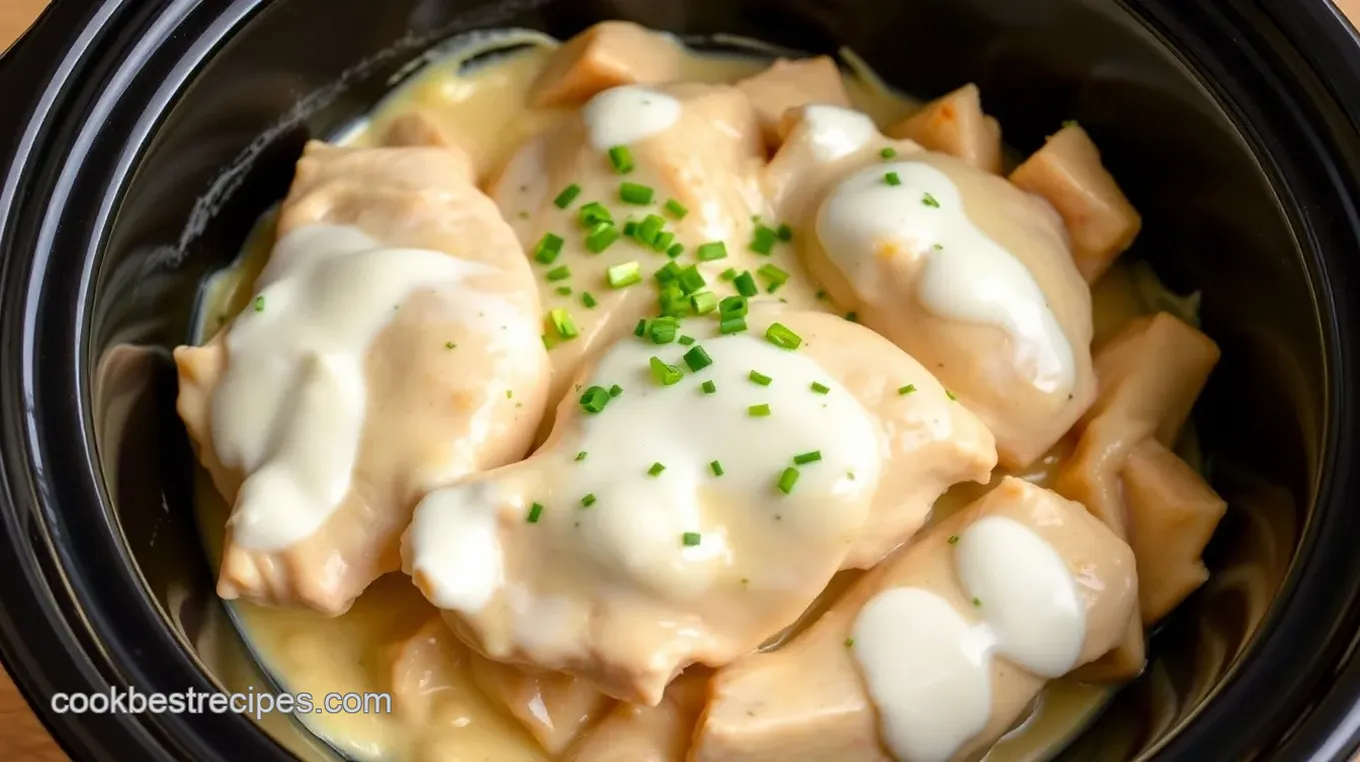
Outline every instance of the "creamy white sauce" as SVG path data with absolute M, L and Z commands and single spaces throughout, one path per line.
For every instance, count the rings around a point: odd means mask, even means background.
M 852 650 L 872 700 L 879 711 L 882 737 L 896 759 L 906 762 L 944 762 L 986 727 L 991 714 L 990 678 L 993 655 L 1001 655 L 1038 676 L 1053 679 L 1075 668 L 1086 633 L 1085 606 L 1065 561 L 1047 541 L 1020 522 L 1004 517 L 985 517 L 971 524 L 959 537 L 955 550 L 956 574 L 972 605 L 963 613 L 932 591 L 914 587 L 891 588 L 878 593 L 858 613 L 852 629 Z
M 288 547 L 317 531 L 348 492 L 365 419 L 367 392 L 364 364 L 370 342 L 392 319 L 400 303 L 417 291 L 435 289 L 451 294 L 450 303 L 463 304 L 484 296 L 459 286 L 465 279 L 490 268 L 434 251 L 386 248 L 354 227 L 317 225 L 300 228 L 279 242 L 259 279 L 260 293 L 232 323 L 226 336 L 227 366 L 212 402 L 212 431 L 215 450 L 222 463 L 246 474 L 229 523 L 238 544 L 265 552 Z
M 877 420 L 806 353 L 779 349 L 761 337 L 742 334 L 698 341 L 714 362 L 669 387 L 651 379 L 648 360 L 654 355 L 679 368 L 687 347 L 676 344 L 659 346 L 628 337 L 604 354 L 585 387 L 620 385 L 624 391 L 596 415 L 573 410 L 573 428 L 548 452 L 489 474 L 493 489 L 464 483 L 433 493 L 420 504 L 406 544 L 408 568 L 425 575 L 433 601 L 470 614 L 477 610 L 458 601 L 494 595 L 496 574 L 488 554 L 469 554 L 463 561 L 488 565 L 480 570 L 459 569 L 446 560 L 468 541 L 462 536 L 499 508 L 502 520 L 523 522 L 533 501 L 545 506 L 534 531 L 555 532 L 557 556 L 584 558 L 583 567 L 596 569 L 598 584 L 641 588 L 650 596 L 673 602 L 695 600 L 737 568 L 753 588 L 786 586 L 800 574 L 798 549 L 842 542 L 847 550 L 865 521 L 880 475 L 881 432 Z M 799 478 L 789 495 L 775 487 L 796 454 L 819 451 L 822 460 L 799 466 Z M 488 584 L 473 596 L 462 590 L 472 578 Z M 752 369 L 774 379 L 768 387 L 747 378 Z M 751 417 L 749 406 L 769 404 L 769 417 Z M 825 396 L 810 390 L 813 381 L 831 387 Z M 717 393 L 705 395 L 700 384 L 712 380 Z M 698 543 L 685 545 L 684 533 L 698 533 Z M 586 509 L 579 501 L 589 493 L 596 498 Z M 648 474 L 655 462 L 665 466 L 659 475 Z M 719 461 L 724 475 L 714 475 L 712 462 Z
M 419 566 L 406 569 L 431 602 L 441 609 L 478 612 L 504 583 L 504 563 L 496 513 L 488 507 L 496 504 L 497 492 L 494 484 L 472 483 L 466 489 L 435 491 L 423 499 L 404 538 L 411 546 L 403 554 L 421 559 Z M 434 548 L 428 547 L 429 538 L 439 538 L 440 545 Z
M 1063 558 L 1045 540 L 1023 524 L 1007 517 L 992 516 L 979 519 L 961 534 L 955 549 L 957 571 L 961 585 L 981 602 L 980 610 L 997 638 L 996 650 L 1038 676 L 1055 679 L 1071 670 L 1079 657 L 1086 632 L 1086 611 L 1076 583 Z
M 859 151 L 880 135 L 874 122 L 862 112 L 837 106 L 823 105 L 810 105 L 804 108 L 803 124 L 815 158 L 820 161 L 831 162 Z
M 675 124 L 680 118 L 682 106 L 678 99 L 649 88 L 633 85 L 624 85 L 605 90 L 592 98 L 582 108 L 581 114 L 589 142 L 597 150 L 606 150 L 615 146 L 632 144 L 663 132 Z
M 904 161 L 879 164 L 851 175 L 826 199 L 818 214 L 816 230 L 821 245 L 866 301 L 874 302 L 887 297 L 883 265 L 897 256 L 924 259 L 915 288 L 923 307 L 942 318 L 997 327 L 1010 335 L 1015 368 L 1044 393 L 1067 394 L 1075 383 L 1075 353 L 1036 281 L 1025 265 L 970 221 L 957 187 L 945 173 L 923 162 Z M 891 186 L 885 179 L 888 172 L 895 172 L 901 184 Z

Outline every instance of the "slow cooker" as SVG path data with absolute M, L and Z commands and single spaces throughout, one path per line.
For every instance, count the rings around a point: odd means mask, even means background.
M 5 146 L 0 232 L 0 656 L 55 738 L 76 759 L 334 759 L 334 752 L 287 720 L 266 728 L 235 714 L 59 714 L 48 701 L 53 694 L 134 685 L 141 693 L 220 690 L 225 652 L 255 686 L 268 686 L 217 600 L 192 510 L 192 455 L 174 410 L 175 376 L 168 349 L 187 340 L 200 285 L 233 259 L 256 218 L 283 195 L 304 141 L 341 134 L 441 41 L 467 30 L 519 26 L 566 38 L 598 20 L 619 17 L 715 44 L 725 32 L 817 54 L 849 47 L 902 91 L 925 98 L 976 81 L 1015 148 L 1028 152 L 1058 120 L 1076 118 L 1092 132 L 1147 225 L 1134 251 L 1180 292 L 1201 291 L 1204 328 L 1223 348 L 1223 359 L 1194 415 L 1213 482 L 1231 508 L 1207 555 L 1215 579 L 1154 633 L 1148 669 L 1058 759 L 1344 759 L 1360 748 L 1360 600 L 1360 486 L 1355 479 L 1360 267 L 1360 37 L 1326 0 L 384 0 L 57 0 L 0 62 L 0 145 Z M 1267 604 L 1254 604 L 1247 588 L 1266 591 Z

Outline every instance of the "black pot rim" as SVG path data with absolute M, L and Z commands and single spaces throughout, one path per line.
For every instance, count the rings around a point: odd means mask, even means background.
M 73 114 L 72 92 L 109 72 L 99 68 L 111 40 L 133 28 L 144 32 L 144 45 L 159 46 L 199 4 L 193 0 L 172 0 L 152 9 L 131 0 L 54 0 L 27 35 L 0 59 L 0 91 L 34 95 L 0 117 L 0 144 L 14 146 L 0 180 L 0 386 L 0 576 L 11 581 L 0 604 L 0 659 L 50 732 L 74 759 L 109 759 L 133 755 L 148 759 L 287 759 L 289 754 L 240 715 L 61 715 L 45 701 L 54 691 L 103 690 L 141 677 L 125 671 L 127 648 L 178 646 L 168 635 L 139 644 L 120 620 L 120 639 L 104 640 L 114 623 L 86 605 L 68 583 L 58 507 L 48 492 L 44 438 L 33 402 L 34 369 L 44 352 L 79 353 L 80 326 L 74 352 L 62 334 L 53 346 L 38 346 L 39 311 L 36 295 L 46 256 L 36 244 L 51 241 L 47 203 L 62 181 L 53 167 L 85 115 Z M 1356 459 L 1356 363 L 1360 356 L 1360 319 L 1347 297 L 1360 272 L 1315 258 L 1310 264 L 1328 345 L 1329 428 L 1317 519 L 1312 522 L 1285 586 L 1242 664 L 1160 756 L 1179 759 L 1223 758 L 1229 746 L 1245 752 L 1273 742 L 1277 759 L 1343 759 L 1360 749 L 1360 659 L 1353 658 L 1360 621 L 1360 557 L 1335 552 L 1350 530 L 1360 526 L 1346 511 L 1357 495 L 1357 481 L 1346 472 Z M 1221 26 L 1217 42 L 1179 51 L 1226 104 L 1267 101 L 1273 105 L 1271 129 L 1255 129 L 1257 114 L 1230 109 L 1263 155 L 1279 191 L 1294 202 L 1296 228 L 1313 250 L 1360 240 L 1360 216 L 1350 199 L 1360 198 L 1360 36 L 1328 0 L 1258 0 L 1254 3 L 1187 0 L 1183 5 L 1141 0 L 1138 14 L 1155 30 L 1182 40 L 1180 14 L 1211 18 Z M 1228 690 L 1260 697 L 1261 704 L 1300 714 L 1288 729 L 1261 727 L 1231 714 L 1220 694 Z M 256 9 L 262 0 L 224 0 L 195 50 L 202 57 Z M 191 657 L 168 652 L 161 682 L 172 673 L 182 688 L 216 689 Z M 1331 654 L 1297 675 L 1266 668 L 1274 659 L 1296 659 L 1300 643 Z M 88 451 L 60 464 L 82 463 L 93 499 L 103 499 L 96 463 Z M 1342 611 L 1323 633 L 1307 613 L 1318 609 Z M 1283 150 L 1286 141 L 1304 141 L 1307 157 Z M 1304 710 L 1304 691 L 1328 688 Z M 1318 581 L 1330 576 L 1347 582 L 1329 589 Z M 85 360 L 66 356 L 62 361 L 83 369 Z M 80 435 L 88 445 L 88 421 L 80 421 Z M 114 560 L 130 565 L 125 549 Z M 1227 39 L 1241 46 L 1230 50 L 1221 47 Z M 70 403 L 84 411 L 78 392 Z M 1312 553 L 1325 544 L 1331 553 Z

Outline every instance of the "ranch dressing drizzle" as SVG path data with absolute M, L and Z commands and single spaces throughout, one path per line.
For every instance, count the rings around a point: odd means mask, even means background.
M 581 115 L 590 144 L 598 150 L 606 150 L 615 146 L 632 144 L 667 130 L 679 120 L 682 106 L 678 99 L 649 88 L 632 85 L 623 85 L 606 90 L 596 95 L 582 107 Z
M 899 255 L 924 259 L 915 288 L 924 308 L 943 318 L 998 327 L 1012 337 L 1015 367 L 1044 393 L 1068 394 L 1075 381 L 1074 351 L 1028 268 L 970 221 L 957 186 L 942 171 L 922 162 L 903 161 L 879 164 L 851 175 L 824 201 L 815 224 L 822 247 L 867 301 L 879 299 L 882 279 L 879 263 Z M 894 174 L 896 185 L 888 181 L 889 172 Z
M 233 322 L 225 338 L 228 365 L 212 401 L 213 446 L 223 464 L 245 473 L 229 523 L 239 544 L 262 551 L 280 550 L 308 537 L 323 524 L 348 492 L 364 425 L 368 397 L 364 365 L 370 341 L 389 324 L 402 301 L 421 289 L 447 290 L 465 322 L 475 323 L 478 307 L 499 307 L 503 301 L 460 287 L 464 279 L 490 269 L 437 251 L 386 248 L 353 226 L 310 225 L 297 230 L 280 240 L 260 277 L 258 295 Z
M 830 105 L 811 105 L 804 108 L 804 124 L 815 156 L 819 161 L 832 162 L 857 152 L 880 135 L 875 124 L 867 115 L 859 111 Z
M 1075 667 L 1086 633 L 1086 616 L 1082 598 L 1063 558 L 1038 534 L 1014 519 L 992 516 L 975 521 L 958 538 L 955 548 L 956 574 L 972 605 L 968 612 L 960 612 L 936 593 L 916 587 L 899 587 L 881 591 L 862 608 L 854 623 L 852 650 L 881 719 L 883 740 L 896 759 L 906 762 L 943 762 L 986 726 L 991 714 L 991 662 L 993 654 L 1001 655 L 1038 676 L 1054 680 Z

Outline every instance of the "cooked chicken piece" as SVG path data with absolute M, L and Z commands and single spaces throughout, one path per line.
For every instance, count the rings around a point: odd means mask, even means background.
M 1135 321 L 1098 351 L 1094 363 L 1101 394 L 1078 427 L 1080 437 L 1074 453 L 1058 472 L 1053 489 L 1081 503 L 1124 538 L 1129 536 L 1131 527 L 1120 477 L 1132 450 L 1150 438 L 1167 447 L 1174 445 L 1220 353 L 1213 340 L 1168 313 L 1162 312 Z M 1133 618 L 1125 642 L 1105 658 L 1081 671 L 1080 678 L 1093 681 L 1128 680 L 1139 673 L 1144 665 L 1143 617 Z M 1199 551 L 1194 534 L 1175 543 L 1179 566 L 1195 564 Z M 1160 577 L 1149 576 L 1147 600 L 1164 600 L 1189 592 L 1158 587 Z M 1154 509 L 1141 503 L 1144 524 L 1163 526 L 1168 520 L 1167 508 Z M 1157 564 L 1165 568 L 1171 561 L 1163 550 L 1139 562 Z M 1161 480 L 1176 477 L 1161 473 Z M 1158 544 L 1170 541 L 1159 537 Z
M 779 59 L 765 71 L 737 82 L 736 86 L 748 96 L 755 110 L 766 145 L 775 149 L 781 141 L 780 127 L 783 114 L 791 108 L 813 104 L 822 104 L 843 107 L 850 107 L 850 99 L 836 62 L 827 55 L 797 60 Z
M 664 83 L 678 78 L 681 58 L 680 48 L 671 38 L 629 22 L 607 21 L 590 27 L 562 45 L 547 60 L 532 89 L 532 104 L 538 107 L 566 107 L 579 106 L 600 92 L 619 85 Z
M 546 752 L 554 756 L 561 754 L 593 720 L 601 716 L 612 702 L 605 696 L 579 679 L 566 675 L 499 663 L 472 653 L 470 662 L 472 678 L 482 693 L 518 720 Z
M 629 338 L 618 342 L 578 379 L 581 389 L 561 404 L 552 436 L 531 458 L 433 492 L 420 503 L 403 545 L 405 567 L 429 600 L 442 610 L 461 637 L 492 659 L 574 674 L 620 700 L 655 706 L 672 677 L 692 663 L 718 666 L 749 652 L 800 615 L 840 568 L 869 567 L 922 526 L 936 497 L 955 482 L 987 480 L 996 461 L 990 433 L 916 362 L 864 327 L 825 314 L 782 312 L 772 306 L 750 312 L 748 333 L 717 337 L 696 319 L 684 329 L 699 339 L 690 349 Z M 792 352 L 762 337 L 772 330 L 777 338 L 791 330 L 801 344 Z
M 912 140 L 929 150 L 954 156 L 974 167 L 993 174 L 1000 174 L 1002 170 L 1001 128 L 999 122 L 982 111 L 980 91 L 975 84 L 970 83 L 958 89 L 926 104 L 921 110 L 886 131 L 888 136 Z
M 1050 679 L 1100 656 L 1116 643 L 1137 603 L 1137 583 L 1131 549 L 1079 505 L 1019 479 L 1006 478 L 992 491 L 942 523 L 861 580 L 812 627 L 779 650 L 752 655 L 717 671 L 696 735 L 690 762 L 875 762 L 973 759 L 1008 729 Z
M 257 298 L 204 347 L 179 347 L 174 353 L 180 376 L 178 409 L 218 490 L 233 504 L 217 591 L 225 599 L 244 597 L 266 604 L 306 606 L 337 615 L 376 577 L 399 568 L 399 539 L 419 498 L 433 485 L 517 460 L 525 454 L 545 407 L 548 380 L 547 359 L 539 339 L 536 287 L 522 252 L 493 204 L 471 184 L 462 155 L 440 148 L 339 149 L 313 142 L 300 162 L 293 187 L 281 210 L 278 243 L 257 284 Z
M 1141 218 L 1102 163 L 1099 152 L 1083 128 L 1071 122 L 1049 138 L 1043 146 L 1012 172 L 1010 179 L 1016 185 L 1047 200 L 1060 214 L 1070 235 L 1077 268 L 1088 282 L 1093 283 L 1103 275 L 1119 255 L 1129 248 L 1141 228 Z
M 436 616 L 431 618 L 407 638 L 390 646 L 387 658 L 394 713 L 408 717 L 411 723 L 426 724 L 435 712 L 435 700 L 444 689 L 448 676 L 466 668 L 470 654 L 465 646 L 456 639 L 441 618 Z
M 1128 513 L 1130 541 L 1137 560 L 1142 618 L 1145 626 L 1157 622 L 1206 581 L 1210 573 L 1199 558 L 1226 510 L 1226 504 L 1195 470 L 1155 439 L 1146 439 L 1131 450 L 1120 474 Z
M 772 227 L 758 184 L 764 152 L 748 98 L 731 86 L 684 84 L 656 88 L 620 87 L 597 96 L 577 115 L 524 145 L 489 190 L 514 226 L 525 249 L 535 255 L 547 235 L 562 239 L 559 251 L 535 256 L 540 271 L 568 267 L 571 295 L 544 292 L 544 308 L 566 310 L 580 336 L 558 342 L 551 352 L 554 372 L 553 399 L 560 399 L 582 363 L 595 351 L 632 331 L 639 319 L 657 315 L 658 302 L 652 274 L 668 262 L 655 248 L 621 234 L 629 222 L 662 225 L 659 248 L 682 247 L 676 266 L 697 265 L 706 289 L 720 296 L 731 294 L 732 284 L 719 278 L 727 268 L 756 272 L 761 265 L 777 266 L 790 274 L 789 283 L 772 296 L 762 287 L 761 299 L 786 299 L 791 306 L 824 309 L 815 296 L 815 287 L 798 267 L 792 246 L 775 240 L 770 257 L 750 251 L 756 215 L 763 215 Z M 605 275 L 612 268 L 625 268 L 636 266 L 642 286 L 611 288 Z M 621 197 L 623 182 L 651 190 L 651 204 L 627 204 Z M 622 175 L 612 164 L 608 150 L 624 145 L 633 169 Z M 598 230 L 582 223 L 582 214 L 600 208 L 614 223 Z M 564 210 L 553 203 L 560 193 L 573 185 L 581 190 Z M 722 243 L 723 252 L 700 254 L 700 245 Z M 544 326 L 551 341 L 562 338 L 554 326 Z M 595 235 L 602 252 L 592 252 L 589 242 Z M 584 293 L 590 293 L 595 308 L 583 305 Z M 678 202 L 680 211 L 665 208 L 670 199 Z
M 654 708 L 622 702 L 595 727 L 591 729 L 583 740 L 565 759 L 569 762 L 685 762 L 696 720 L 704 705 L 707 683 L 711 674 L 708 670 L 690 669 L 668 685 L 661 703 Z
M 810 271 L 838 305 L 921 361 L 994 432 L 1003 466 L 1022 469 L 1048 450 L 1089 407 L 1096 393 L 1089 352 L 1092 324 L 1090 291 L 1073 264 L 1059 219 L 1046 204 L 1000 178 L 942 154 L 922 151 L 914 142 L 884 139 L 864 115 L 848 110 L 814 106 L 790 114 L 794 127 L 767 171 L 766 184 L 780 218 L 797 222 L 796 243 Z

